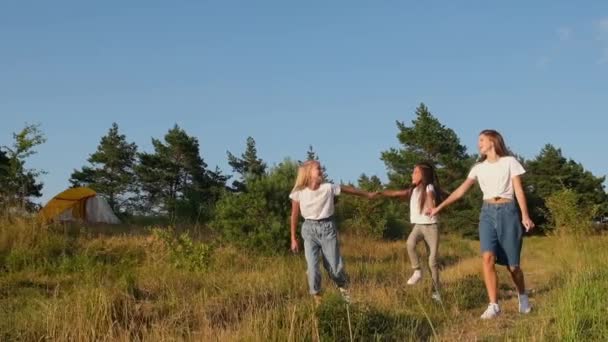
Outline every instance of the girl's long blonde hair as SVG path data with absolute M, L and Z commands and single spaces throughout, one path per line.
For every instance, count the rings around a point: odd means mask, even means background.
M 315 160 L 310 160 L 303 163 L 299 166 L 297 176 L 294 187 L 291 192 L 295 192 L 307 187 L 311 182 L 312 179 L 311 174 L 311 169 L 318 164 L 320 168 L 320 163 Z

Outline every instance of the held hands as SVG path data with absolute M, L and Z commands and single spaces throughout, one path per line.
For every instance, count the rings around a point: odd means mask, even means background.
M 374 199 L 381 195 L 381 193 L 377 191 L 375 192 L 370 192 L 366 193 L 365 197 L 367 197 L 369 199 Z
M 428 208 L 426 211 L 426 215 L 432 217 L 437 215 L 440 210 L 438 207 L 433 207 L 435 208 Z

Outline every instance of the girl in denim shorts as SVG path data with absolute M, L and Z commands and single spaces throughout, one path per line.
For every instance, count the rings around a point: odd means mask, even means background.
M 517 159 L 512 156 L 507 148 L 501 135 L 496 130 L 484 130 L 479 135 L 478 146 L 481 158 L 477 164 L 473 166 L 466 180 L 441 204 L 433 209 L 429 210 L 429 215 L 434 216 L 444 208 L 462 197 L 477 180 L 483 193 L 483 203 L 480 216 L 479 233 L 483 263 L 484 280 L 490 303 L 480 318 L 489 320 L 500 314 L 500 308 L 497 299 L 498 290 L 495 263 L 506 266 L 518 291 L 519 305 L 519 312 L 526 314 L 530 312 L 531 308 L 525 288 L 524 276 L 520 266 L 520 254 L 522 246 L 523 227 L 528 231 L 533 228 L 534 224 L 529 216 L 526 200 L 520 176 L 526 172 Z
M 303 163 L 299 168 L 294 188 L 289 196 L 292 201 L 291 222 L 291 250 L 295 252 L 299 251 L 299 245 L 296 235 L 296 229 L 300 213 L 305 220 L 302 226 L 301 234 L 304 241 L 304 249 L 307 266 L 307 271 L 309 290 L 317 305 L 321 298 L 321 275 L 319 265 L 319 258 L 322 257 L 324 266 L 330 277 L 336 284 L 344 299 L 349 303 L 350 299 L 346 288 L 347 280 L 342 259 L 339 249 L 338 233 L 334 218 L 334 198 L 342 192 L 350 194 L 372 198 L 375 194 L 362 191 L 349 186 L 336 185 L 323 182 L 321 167 L 319 162 L 314 160 Z

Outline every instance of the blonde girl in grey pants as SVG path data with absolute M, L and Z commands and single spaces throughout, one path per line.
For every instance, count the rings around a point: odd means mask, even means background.
M 309 290 L 316 303 L 321 301 L 321 274 L 319 264 L 319 259 L 323 259 L 323 264 L 331 278 L 335 283 L 344 299 L 349 303 L 350 299 L 347 289 L 347 278 L 344 268 L 344 264 L 340 252 L 337 227 L 334 218 L 334 197 L 344 193 L 370 198 L 375 195 L 349 186 L 325 183 L 322 177 L 321 164 L 317 161 L 307 161 L 299 167 L 296 181 L 293 189 L 289 196 L 292 201 L 291 222 L 291 250 L 296 253 L 300 249 L 296 231 L 300 215 L 305 219 L 302 225 L 301 234 L 304 241 L 304 249 L 307 266 L 307 271 Z

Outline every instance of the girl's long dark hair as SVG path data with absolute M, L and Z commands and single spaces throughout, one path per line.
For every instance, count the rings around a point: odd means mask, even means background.
M 420 189 L 421 193 L 419 200 L 420 213 L 423 213 L 426 200 L 426 189 L 429 184 L 432 184 L 434 189 L 433 195 L 434 197 L 435 205 L 438 205 L 445 198 L 444 193 L 441 188 L 439 182 L 436 171 L 432 164 L 427 162 L 422 162 L 413 166 L 419 168 L 422 174 L 422 178 L 421 182 L 417 185 L 412 185 L 410 191 L 410 195 L 414 190 L 416 188 Z

